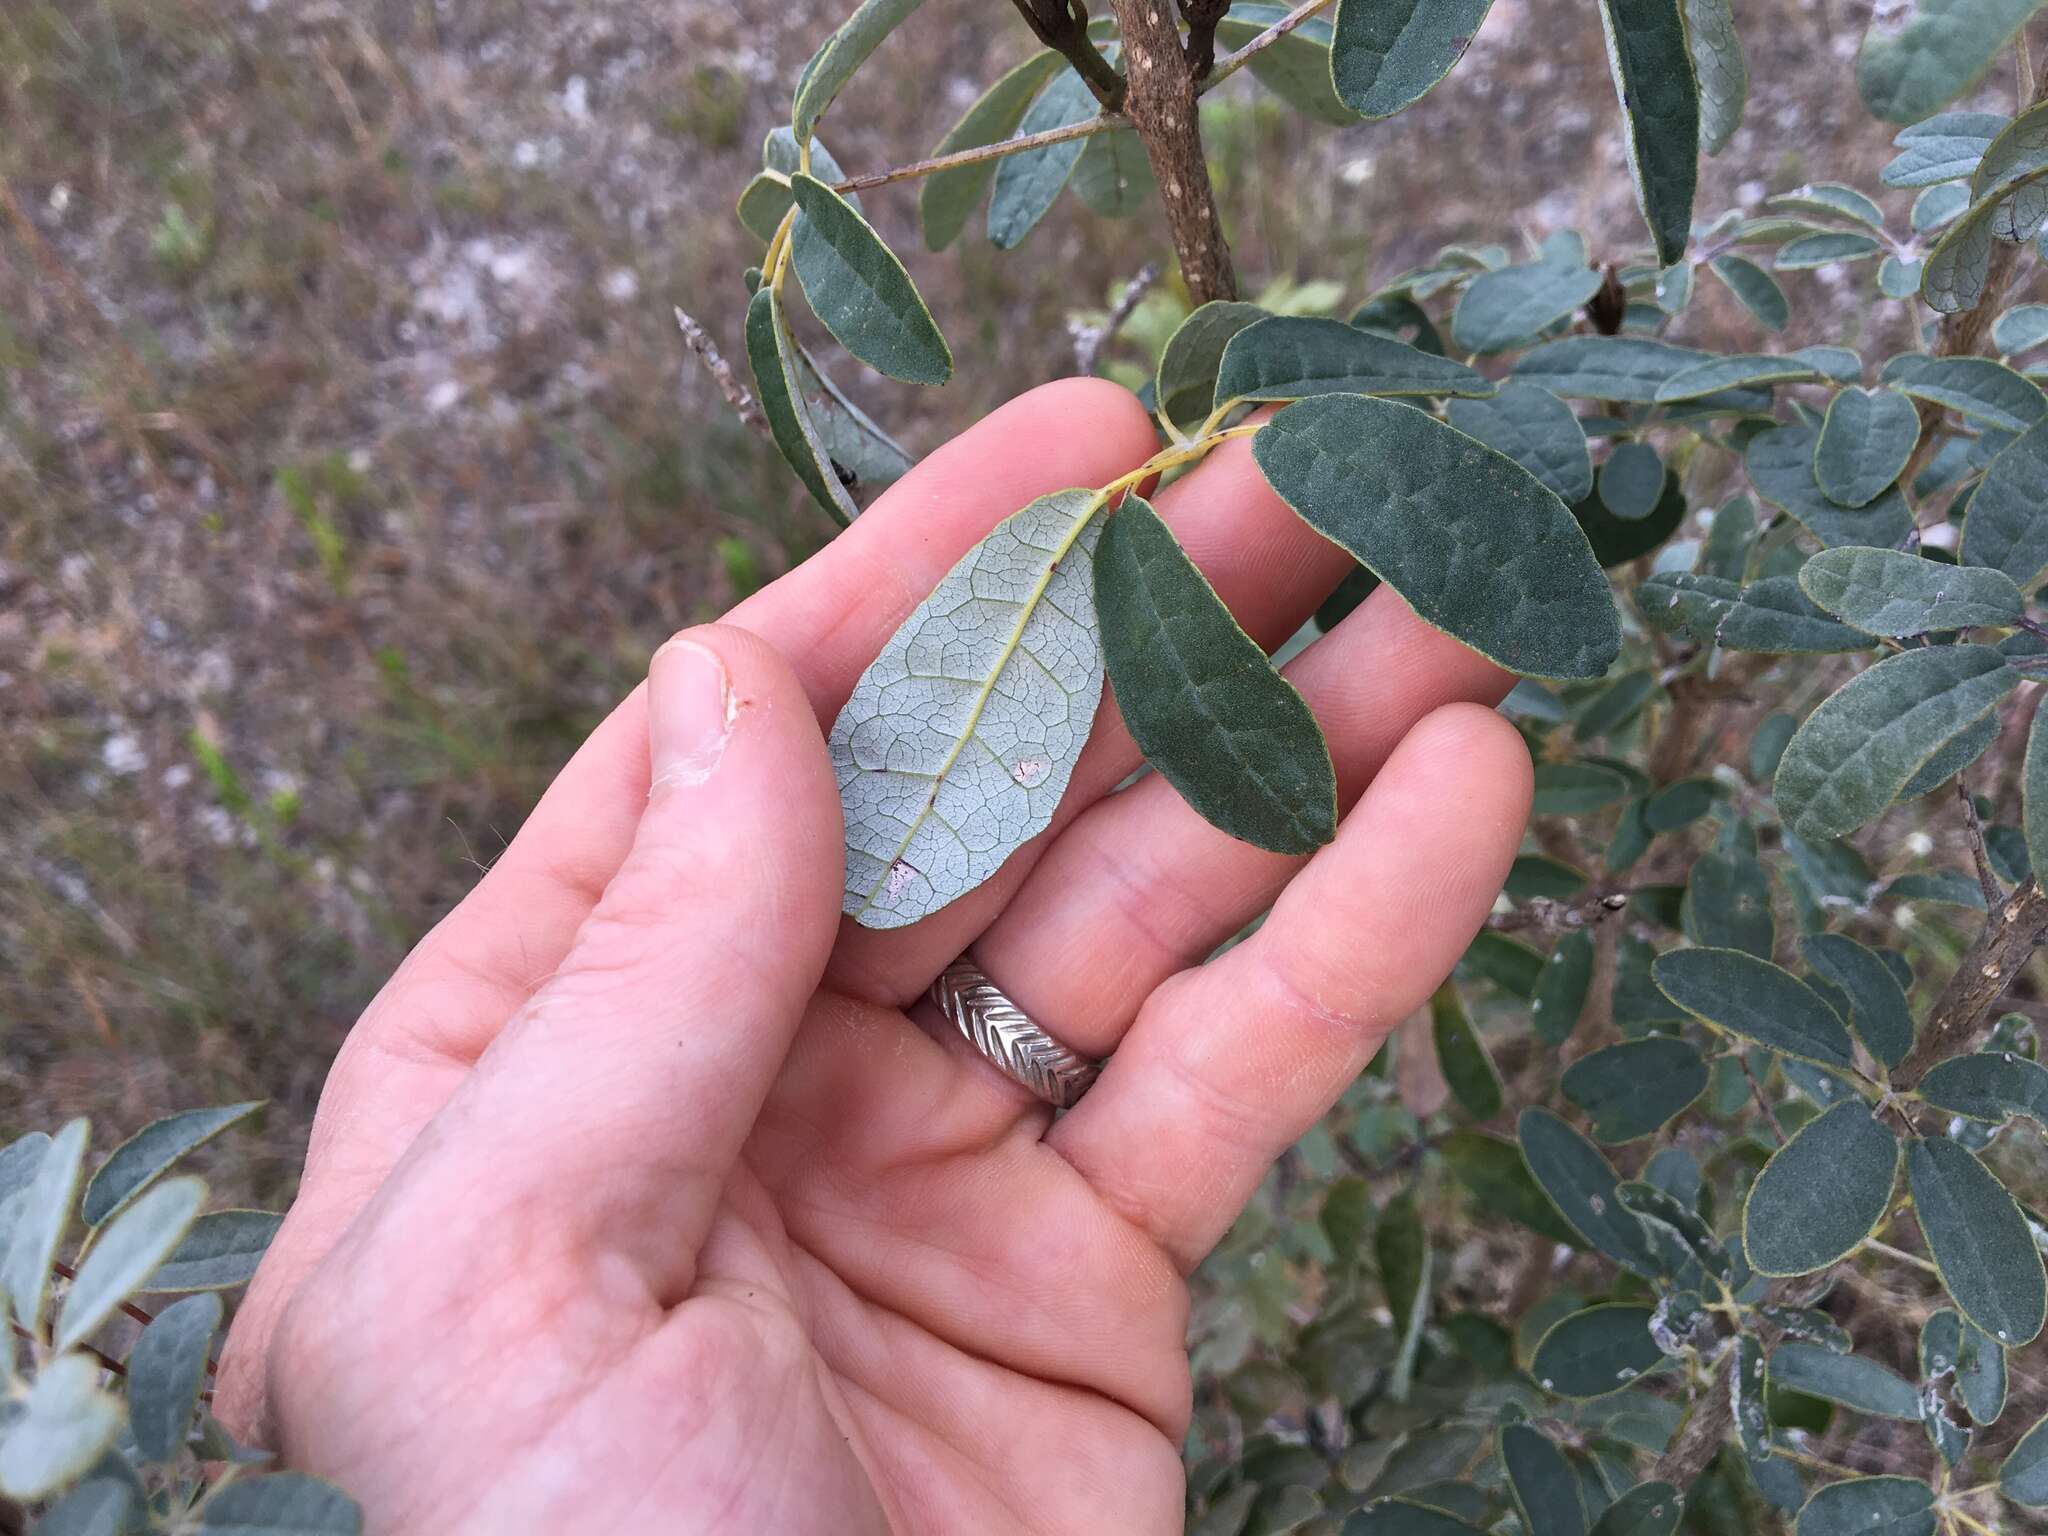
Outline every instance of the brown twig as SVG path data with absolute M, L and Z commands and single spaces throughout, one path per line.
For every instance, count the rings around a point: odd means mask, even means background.
M 1203 83 L 1205 93 L 1249 63 L 1256 55 L 1277 43 L 1289 33 L 1330 6 L 1334 0 L 1307 0 L 1287 15 L 1218 61 Z
M 1773 1108 L 1766 1097 L 1760 1081 L 1755 1074 L 1745 1054 L 1737 1050 L 1735 1057 L 1742 1072 L 1749 1084 L 1755 1102 L 1766 1124 L 1781 1147 L 1785 1144 L 1786 1139 Z
M 1178 29 L 1166 0 L 1112 0 L 1125 47 L 1127 88 L 1124 109 L 1144 144 L 1160 193 L 1179 264 L 1191 297 L 1195 304 L 1236 297 L 1236 281 L 1202 148 L 1197 111 L 1197 82 L 1184 57 Z
M 1183 50 L 1192 76 L 1196 83 L 1205 80 L 1215 67 L 1215 31 L 1229 8 L 1229 0 L 1179 0 L 1181 13 L 1189 27 Z
M 1598 924 L 1626 909 L 1630 895 L 1626 889 L 1612 888 L 1596 890 L 1570 902 L 1544 897 L 1534 897 L 1520 904 L 1512 911 L 1491 915 L 1486 926 L 1496 932 L 1536 931 L 1546 933 L 1557 933 Z
M 1149 289 L 1157 282 L 1161 270 L 1157 262 L 1147 262 L 1128 283 L 1104 321 L 1098 324 L 1078 328 L 1075 338 L 1076 371 L 1083 376 L 1093 374 L 1102 348 L 1128 320 Z
M 834 189 L 842 193 L 866 190 L 905 180 L 919 178 L 1081 138 L 1116 128 L 1130 126 L 1130 119 L 1120 112 L 1106 112 L 1081 122 L 912 162 L 891 170 L 848 178 L 834 184 Z
M 1990 864 L 1980 817 L 1973 798 L 1967 786 L 1967 773 L 1958 773 L 1955 782 L 1956 793 L 1963 808 L 1967 835 L 1987 913 L 1995 912 L 2003 899 L 2003 892 Z
M 751 392 L 739 381 L 707 332 L 678 305 L 672 310 L 685 342 L 711 375 L 728 403 L 744 425 L 765 435 L 769 433 L 769 426 Z
M 1959 962 L 1935 1004 L 1914 1048 L 1889 1076 L 1894 1088 L 1912 1089 L 1930 1067 L 1968 1045 L 2042 939 L 2048 936 L 2048 896 L 2031 877 L 1987 915 L 1985 926 Z
M 1088 34 L 1088 14 L 1083 0 L 1011 0 L 1017 10 L 1038 41 L 1067 59 L 1106 111 L 1119 110 L 1125 93 L 1125 81 L 1097 48 Z

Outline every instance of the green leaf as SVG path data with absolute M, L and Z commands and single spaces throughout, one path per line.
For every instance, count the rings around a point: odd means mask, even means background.
M 999 250 L 1018 247 L 1049 211 L 1075 171 L 1086 146 L 1086 138 L 1076 138 L 1007 156 L 996 162 L 987 220 L 988 239 Z M 1069 68 L 1058 73 L 1026 111 L 1018 128 L 1026 136 L 1072 126 L 1096 116 L 1100 108 L 1083 77 Z
M 1992 332 L 1994 343 L 2001 353 L 2011 356 L 2032 350 L 2048 342 L 2048 304 L 2019 304 L 2001 314 L 1993 323 Z
M 1134 130 L 1121 129 L 1097 133 L 1084 141 L 1085 147 L 1071 179 L 1071 188 L 1083 204 L 1099 216 L 1112 219 L 1128 218 L 1149 205 L 1158 188 L 1144 146 Z
M 1737 254 L 1716 256 L 1709 264 L 1710 269 L 1753 317 L 1767 329 L 1776 332 L 1784 329 L 1790 318 L 1789 304 L 1780 286 L 1767 270 L 1749 259 Z
M 1101 648 L 1094 621 L 1093 557 L 1102 497 L 1078 488 L 1041 497 L 1001 524 L 959 562 L 903 623 L 864 674 L 832 727 L 830 745 L 845 812 L 848 860 L 845 910 L 868 927 L 898 927 L 928 916 L 989 878 L 1016 848 L 1048 826 L 1092 725 L 1103 679 Z
M 1410 1498 L 1384 1498 L 1375 1500 L 1349 1517 L 1342 1528 L 1344 1536 L 1479 1536 L 1478 1528 L 1444 1511 Z
M 1999 735 L 2001 723 L 1997 712 L 1987 713 L 1971 726 L 1951 737 L 1922 766 L 1899 794 L 1896 803 L 1907 803 L 1931 792 L 1977 759 Z M 1976 902 L 1981 906 L 1982 899 L 1980 894 Z
M 999 142 L 1014 135 L 1029 105 L 1044 84 L 1066 63 L 1059 54 L 1042 50 L 1004 74 L 984 92 L 933 150 L 934 158 Z M 996 174 L 999 161 L 985 161 L 938 172 L 923 179 L 919 196 L 919 215 L 927 247 L 933 251 L 942 250 L 957 238 Z M 837 174 L 820 179 L 842 180 Z
M 1913 453 L 1921 431 L 1917 408 L 1889 387 L 1868 391 L 1852 386 L 1841 391 L 1831 401 L 1815 448 L 1815 477 L 1824 495 L 1840 505 L 1853 508 L 1867 505 L 1895 482 Z
M 1851 1253 L 1875 1231 L 1888 1212 L 1900 1154 L 1898 1141 L 1859 1098 L 1837 1104 L 1803 1126 L 1768 1161 L 1752 1186 L 1744 1208 L 1743 1239 L 1748 1262 L 1758 1273 L 1776 1276 L 1802 1275 L 1822 1269 Z
M 1354 121 L 1354 115 L 1336 95 L 1331 78 L 1332 27 L 1323 17 L 1310 17 L 1253 57 L 1249 68 L 1262 85 L 1313 120 L 1343 127 Z M 1217 26 L 1216 37 L 1220 45 L 1235 50 L 1287 17 L 1288 6 L 1266 3 L 1237 3 Z
M 1735 949 L 1677 949 L 1659 956 L 1652 969 L 1654 983 L 1673 1003 L 1717 1028 L 1777 1051 L 1826 1066 L 1849 1068 L 1853 1059 L 1851 1040 L 1842 1022 L 1820 998 L 1788 972 L 1753 955 Z
M 1662 1364 L 1663 1355 L 1650 1331 L 1652 1308 L 1632 1305 L 1608 1304 L 1588 1308 L 1561 1319 L 1546 1332 L 1538 1346 L 1530 1370 L 1544 1389 L 1566 1397 L 1591 1398 L 1618 1391 L 1643 1373 Z
M 1666 403 L 1694 400 L 1734 388 L 1784 382 L 1805 382 L 1815 377 L 1815 369 L 1805 360 L 1787 354 L 1747 353 L 1709 358 L 1684 368 L 1657 387 L 1656 401 Z
M 1531 1536 L 1587 1536 L 1588 1523 L 1577 1476 L 1560 1448 L 1528 1424 L 1516 1423 L 1503 1426 L 1499 1438 L 1499 1454 L 1515 1503 Z
M 1443 79 L 1461 57 L 1486 16 L 1492 0 L 1338 0 L 1330 54 L 1331 79 L 1337 95 L 1352 112 L 1369 119 L 1386 118 L 1413 104 Z
M 189 1231 L 207 1194 L 203 1180 L 186 1176 L 163 1180 L 135 1200 L 101 1231 L 76 1271 L 57 1325 L 54 1342 L 59 1350 L 85 1342 L 127 1297 L 142 1286 Z
M 1701 128 L 1700 100 L 1678 0 L 1602 0 L 1602 18 L 1610 69 L 1624 113 L 1628 159 L 1639 205 L 1651 232 L 1659 264 L 1668 266 L 1683 257 L 1692 216 Z
M 1738 949 L 1767 959 L 1775 950 L 1775 928 L 1768 877 L 1761 863 L 1750 854 L 1710 852 L 1695 861 L 1689 876 L 1682 916 L 1684 931 L 1695 944 L 1707 947 Z
M 1754 506 L 1746 495 L 1734 495 L 1711 513 L 1711 524 L 1696 564 L 1696 570 L 1703 575 L 1740 581 L 1745 574 L 1758 538 L 1758 525 Z
M 1289 400 L 1328 395 L 1490 395 L 1496 386 L 1463 365 L 1331 318 L 1269 316 L 1236 333 L 1226 345 L 1217 377 L 1215 404 L 1239 400 Z
M 119 1211 L 184 1156 L 262 1107 L 262 1100 L 178 1113 L 152 1122 L 113 1151 L 88 1181 L 79 1210 L 87 1226 L 97 1227 Z
M 836 471 L 816 425 L 806 407 L 796 364 L 799 349 L 788 329 L 778 294 L 773 285 L 763 284 L 748 305 L 745 332 L 748 355 L 756 383 L 756 392 L 777 448 L 815 501 L 844 526 L 858 516 L 860 509 Z
M 1781 247 L 1772 264 L 1777 271 L 1811 270 L 1834 263 L 1867 259 L 1884 249 L 1879 240 L 1870 235 L 1844 231 L 1826 231 L 1800 237 Z
M 204 1378 L 208 1354 L 222 1318 L 223 1306 L 217 1294 L 205 1293 L 184 1298 L 163 1310 L 141 1333 L 127 1359 L 127 1388 L 130 1424 L 139 1451 L 146 1461 L 168 1462 L 176 1458 L 185 1443 Z
M 1653 1133 L 1694 1103 L 1706 1089 L 1709 1073 L 1705 1061 L 1691 1044 L 1675 1037 L 1655 1035 L 1606 1047 L 1583 1057 L 1567 1068 L 1560 1083 L 1565 1097 L 1591 1118 L 1593 1138 L 1605 1144 L 1625 1143 Z
M 1683 0 L 1682 10 L 1698 93 L 1700 122 L 1699 151 L 1715 156 L 1724 149 L 1741 123 L 1749 91 L 1748 69 L 1729 0 Z
M 1574 413 L 1556 395 L 1531 385 L 1511 380 L 1490 398 L 1448 400 L 1446 410 L 1451 426 L 1516 461 L 1568 504 L 1587 496 L 1593 488 L 1593 470 L 1585 437 Z
M 283 1219 L 277 1214 L 247 1209 L 226 1209 L 201 1215 L 169 1258 L 156 1268 L 144 1288 L 153 1294 L 226 1289 L 248 1283 Z
M 1885 222 L 1882 210 L 1866 195 L 1842 183 L 1823 182 L 1809 184 L 1767 200 L 1766 207 L 1793 213 L 1812 213 L 1827 217 L 1844 217 L 1882 232 Z
M 1897 1066 L 1911 1049 L 1914 1037 L 1912 1012 L 1901 983 L 1877 953 L 1841 934 L 1816 934 L 1801 939 L 1801 953 L 1808 966 L 1840 987 L 1851 1001 L 1850 1028 L 1876 1058 L 1889 1066 Z
M 1913 526 L 1912 515 L 1895 485 L 1860 509 L 1842 509 L 1821 491 L 1813 469 L 1819 433 L 1811 426 L 1793 425 L 1759 432 L 1748 444 L 1744 458 L 1746 472 L 1759 495 L 1791 515 L 1826 546 L 1859 545 L 1889 547 L 1898 543 Z
M 1730 580 L 1684 572 L 1667 572 L 1654 575 L 1637 588 L 1636 600 L 1650 626 L 1665 633 L 1682 630 L 1701 644 L 1719 644 L 1725 649 L 1776 654 L 1844 652 L 1871 648 L 1872 636 L 1828 617 L 1803 594 L 1793 576 L 1768 577 L 1741 588 Z
M 1392 1315 L 1399 1323 L 1404 1321 L 1417 1309 L 1428 1272 L 1428 1240 L 1413 1192 L 1405 1192 L 1386 1203 L 1374 1230 L 1374 1258 Z
M 812 311 L 850 353 L 885 375 L 914 383 L 942 384 L 952 376 L 952 355 L 902 264 L 846 200 L 813 177 L 799 174 L 791 179 L 799 214 L 791 233 L 791 259 Z
M 1510 869 L 1503 891 L 1512 901 L 1521 902 L 1537 898 L 1566 900 L 1585 889 L 1589 878 L 1584 870 L 1546 855 L 1529 854 L 1517 856 Z
M 792 123 L 797 141 L 807 141 L 840 90 L 882 41 L 916 9 L 921 0 L 865 0 L 819 49 L 801 73 L 792 104 Z
M 1853 1341 L 1847 1330 L 1843 1328 L 1827 1313 L 1817 1309 L 1764 1305 L 1757 1308 L 1758 1317 L 1778 1327 L 1790 1338 L 1821 1347 L 1836 1354 L 1848 1354 L 1853 1348 Z
M 819 367 L 799 343 L 794 347 L 795 380 L 802 393 L 804 406 L 833 477 L 849 488 L 883 488 L 906 474 L 913 465 L 907 452 L 862 411 Z
M 1643 442 L 1625 442 L 1617 445 L 1600 467 L 1598 481 L 1600 499 L 1610 512 L 1623 520 L 1635 521 L 1649 516 L 1661 497 L 1665 476 L 1664 466 L 1653 447 Z
M 1544 963 L 1540 954 L 1528 945 L 1506 935 L 1483 929 L 1472 941 L 1459 965 L 1459 976 L 1490 981 L 1512 995 L 1525 998 L 1533 996 Z
M 2039 203 L 2039 184 L 2048 166 L 2016 180 L 1993 188 L 1988 195 L 1974 201 L 1949 227 L 1924 258 L 1921 281 L 1921 301 L 1939 312 L 1949 313 L 1974 309 L 1983 296 L 1992 250 L 2003 232 L 2009 236 L 2016 211 L 2015 199 L 2024 194 L 2031 209 Z
M 1568 1224 L 1589 1243 L 1634 1272 L 1645 1275 L 1656 1274 L 1660 1266 L 1641 1222 L 1621 1204 L 1615 1172 L 1597 1147 L 1549 1110 L 1534 1107 L 1523 1110 L 1517 1121 L 1518 1140 L 1531 1175 Z
M 1945 1138 L 1914 1139 L 1907 1144 L 1907 1174 L 1916 1216 L 1930 1254 L 1952 1299 L 1963 1315 L 2001 1345 L 2016 1348 L 2032 1341 L 2041 1331 L 2048 1308 L 2048 1280 L 2021 1209 L 2001 1183 L 1965 1147 Z
M 1253 455 L 1274 490 L 1312 527 L 1343 547 L 1403 596 L 1420 618 L 1511 671 L 1546 677 L 1598 677 L 1619 653 L 1619 625 L 1607 584 L 1583 535 L 1561 502 L 1522 466 L 1408 405 L 1366 397 L 1337 395 L 1298 402 L 1271 418 L 1253 439 Z
M 1891 16 L 1871 24 L 1857 57 L 1857 84 L 1865 104 L 1874 115 L 1892 122 L 1911 123 L 1938 111 L 1971 87 L 2040 5 L 2041 0 L 1919 0 L 1908 20 Z
M 1369 1184 L 1364 1178 L 1354 1176 L 1337 1179 L 1330 1184 L 1320 1207 L 1318 1221 L 1338 1260 L 1347 1264 L 1357 1258 L 1364 1240 L 1373 1227 L 1374 1207 Z
M 1586 1240 L 1558 1214 L 1558 1210 L 1534 1179 L 1523 1156 L 1514 1143 L 1474 1130 L 1453 1131 L 1437 1147 L 1456 1180 L 1468 1190 L 1482 1211 L 1522 1225 L 1553 1242 L 1576 1248 L 1586 1246 Z
M 361 1511 L 343 1491 L 318 1479 L 294 1472 L 276 1472 L 238 1479 L 220 1488 L 201 1506 L 199 1530 L 207 1536 L 358 1536 L 362 1528 Z
M 1734 1418 L 1743 1452 L 1751 1458 L 1762 1458 L 1769 1454 L 1771 1429 L 1767 1408 L 1765 1366 L 1761 1345 L 1753 1335 L 1745 1333 L 1737 1335 L 1730 1384 Z
M 2023 833 L 2031 867 L 2039 871 L 2048 871 L 2048 709 L 2037 703 L 2030 722 L 2023 768 Z
M 1193 430 L 1212 412 L 1218 371 L 1226 346 L 1239 331 L 1268 316 L 1258 305 L 1220 300 L 1199 305 L 1177 328 L 1162 351 L 1155 377 L 1155 394 L 1162 412 L 1177 426 Z
M 1579 335 L 1543 343 L 1527 351 L 1510 369 L 1513 377 L 1566 397 L 1648 404 L 1656 402 L 1658 388 L 1684 370 L 1707 361 L 1707 354 L 1648 338 L 1613 336 Z
M 1433 996 L 1431 1006 L 1433 1038 L 1441 1070 L 1455 1100 L 1466 1115 L 1479 1122 L 1493 1118 L 1502 1106 L 1502 1082 L 1452 983 L 1447 982 Z
M 2033 1425 L 2015 1445 L 2000 1467 L 1998 1478 L 2000 1492 L 2013 1502 L 2030 1507 L 2048 1507 L 2048 1416 Z
M 741 193 L 736 210 L 742 224 L 762 242 L 770 242 L 794 201 L 788 178 L 801 167 L 795 134 L 785 125 L 779 125 L 769 131 L 763 146 L 763 164 L 767 173 L 756 175 Z M 814 139 L 811 145 L 813 174 L 831 184 L 845 179 L 845 173 L 822 143 Z M 860 205 L 858 197 L 848 193 L 848 201 L 858 209 Z
M 1828 550 L 1810 559 L 1799 572 L 1800 587 L 1823 609 L 1860 629 L 1877 636 L 1898 637 L 1982 626 L 2011 626 L 2024 610 L 2024 599 L 2010 578 L 1996 569 L 1961 567 L 1893 549 L 1845 547 Z
M 1973 112 L 1944 112 L 1900 131 L 1893 142 L 1903 152 L 1881 171 L 1880 180 L 1891 187 L 1918 187 L 1969 178 L 1988 147 L 2011 120 L 2003 114 Z
M 1906 261 L 1895 255 L 1887 255 L 1879 266 L 1878 287 L 1885 297 L 1897 300 L 1907 300 L 1917 296 L 1923 275 L 1923 263 L 1917 260 Z
M 33 1528 L 34 1536 L 124 1536 L 135 1528 L 133 1512 L 139 1496 L 135 1486 L 112 1477 L 90 1477 L 49 1508 Z
M 1540 1040 L 1556 1046 L 1569 1037 L 1582 1013 L 1591 984 L 1593 965 L 1593 946 L 1591 936 L 1582 930 L 1560 937 L 1541 973 L 1530 1006 L 1531 1022 Z
M 1304 854 L 1333 839 L 1337 822 L 1336 783 L 1327 745 L 1310 709 L 1238 623 L 1148 503 L 1131 494 L 1109 520 L 1094 552 L 1095 597 L 1104 661 L 1124 721 L 1145 758 L 1201 816 L 1232 836 L 1274 853 Z
M 1793 1390 L 1839 1404 L 1864 1413 L 1917 1422 L 1921 1416 L 1919 1388 L 1890 1369 L 1867 1357 L 1838 1353 L 1819 1345 L 1794 1341 L 1781 1343 L 1770 1357 L 1769 1371 L 1772 1388 Z
M 25 1187 L 1 1270 L 14 1324 L 39 1337 L 45 1298 L 57 1248 L 70 1223 L 89 1131 L 88 1122 L 81 1117 L 68 1122 L 46 1146 L 32 1181 Z
M 28 1392 L 20 1416 L 13 1419 L 0 1440 L 0 1494 L 26 1501 L 41 1499 L 81 1477 L 111 1445 L 123 1423 L 121 1404 L 98 1386 L 101 1370 L 97 1361 L 79 1352 L 56 1355 L 41 1368 Z
M 1556 322 L 1577 312 L 1600 288 L 1602 275 L 1584 266 L 1543 260 L 1479 274 L 1462 292 L 1452 318 L 1452 338 L 1465 352 L 1496 353 L 1539 335 Z
M 1960 553 L 1965 565 L 1992 567 L 2003 571 L 2023 588 L 2031 587 L 2048 567 L 2048 421 L 2022 432 L 1994 458 L 1970 499 Z
M 1800 1510 L 1796 1524 L 1796 1536 L 1935 1536 L 1937 1523 L 1933 1508 L 1933 1492 L 1923 1480 L 1898 1476 L 1875 1476 L 1848 1478 L 1817 1490 Z
M 1679 476 L 1667 473 L 1662 499 L 1648 517 L 1633 522 L 1613 516 L 1595 493 L 1574 504 L 1570 510 L 1584 532 L 1599 564 L 1608 569 L 1630 562 L 1661 547 L 1681 526 L 1688 511 Z
M 1893 387 L 1905 394 L 1946 406 L 1966 417 L 2009 432 L 2022 433 L 2048 415 L 2048 401 L 2037 384 L 1998 361 L 1980 357 L 1941 357 L 1918 359 L 1893 374 Z
M 1844 835 L 1881 813 L 1943 744 L 1991 709 L 2019 680 L 1996 651 L 1985 646 L 1961 645 L 1917 649 L 1890 656 L 1858 675 L 1811 713 L 1789 742 L 1773 783 L 1777 806 L 1786 827 L 1809 842 Z
M 1928 234 L 1946 227 L 1968 211 L 1969 197 L 1966 184 L 1948 182 L 1927 187 L 1916 197 L 1910 212 L 1911 226 L 1915 234 Z M 1924 262 L 1914 265 L 1915 291 L 1924 275 Z
M 2008 1391 L 2006 1355 L 2002 1347 L 1950 1307 L 1931 1313 L 1920 1331 L 1918 1361 L 1922 1379 L 1931 1383 L 1952 1372 L 1957 1394 L 1974 1423 L 1991 1425 L 2003 1412 Z

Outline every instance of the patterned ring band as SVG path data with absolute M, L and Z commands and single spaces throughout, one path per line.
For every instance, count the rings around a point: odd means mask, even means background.
M 1055 1107 L 1064 1108 L 1076 1103 L 1097 1078 L 1103 1063 L 1080 1055 L 1054 1039 L 1001 992 L 965 954 L 946 968 L 930 987 L 930 999 L 976 1051 L 1000 1071 Z

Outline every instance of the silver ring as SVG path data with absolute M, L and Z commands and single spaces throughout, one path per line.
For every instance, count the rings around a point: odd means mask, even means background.
M 1054 1039 L 999 989 L 966 955 L 960 956 L 933 982 L 928 995 L 940 1012 L 956 1026 L 968 1043 L 997 1069 L 1054 1107 L 1065 1108 L 1077 1102 L 1099 1075 L 1103 1062 L 1082 1056 Z

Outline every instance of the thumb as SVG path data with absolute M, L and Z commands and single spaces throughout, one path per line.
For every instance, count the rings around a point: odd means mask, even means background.
M 463 1167 L 447 1171 L 472 1190 L 480 1172 L 505 1199 L 545 1212 L 559 1239 L 590 1238 L 635 1252 L 658 1295 L 684 1295 L 721 1189 L 785 1055 L 834 942 L 844 879 L 839 793 L 815 716 L 791 668 L 767 643 L 740 629 L 707 625 L 676 635 L 655 654 L 648 675 L 649 797 L 629 852 L 581 928 L 561 966 L 495 1040 L 426 1143 Z

